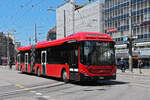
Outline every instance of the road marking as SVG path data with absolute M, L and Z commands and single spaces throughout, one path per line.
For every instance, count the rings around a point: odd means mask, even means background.
M 47 99 L 51 97 L 49 96 L 42 96 L 42 97 Z
M 30 90 L 38 89 L 42 88 L 46 88 L 58 86 L 66 84 L 63 82 L 56 82 L 58 83 L 49 84 L 47 85 L 34 87 L 30 88 Z
M 20 84 L 16 84 L 17 87 L 22 86 Z
M 36 93 L 36 95 L 41 96 L 43 94 L 41 93 Z
M 50 84 L 42 86 L 39 86 L 30 88 L 28 89 L 33 90 L 43 88 L 48 88 L 58 86 L 66 84 L 63 82 L 58 82 L 56 83 Z M 20 93 L 26 90 L 22 89 L 18 89 L 20 90 L 17 90 L 6 92 L 0 94 L 0 97 L 5 96 L 12 95 L 18 93 Z M 20 86 L 20 84 L 16 84 L 16 86 Z
M 19 86 L 20 88 L 24 88 L 24 86 Z
M 36 93 L 36 91 L 29 91 L 32 93 Z
M 16 84 L 16 86 L 25 90 L 29 90 L 29 88 L 25 88 L 25 87 L 19 84 Z
M 29 90 L 31 89 L 29 88 L 24 88 L 24 90 L 28 91 Z

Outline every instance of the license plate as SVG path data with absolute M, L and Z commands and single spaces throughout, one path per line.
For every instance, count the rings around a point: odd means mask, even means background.
M 99 79 L 104 79 L 104 77 L 99 77 Z

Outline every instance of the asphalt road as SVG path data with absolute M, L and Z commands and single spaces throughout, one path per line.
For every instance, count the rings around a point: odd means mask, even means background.
M 14 70 L 10 70 L 7 68 L 0 68 L 0 100 L 150 100 L 150 76 L 131 75 L 123 73 L 123 74 L 119 73 L 117 76 L 117 80 L 113 81 L 106 81 L 92 82 L 84 83 L 74 82 L 66 84 L 55 78 L 47 77 L 38 77 L 34 75 L 24 74 L 19 73 L 19 72 Z

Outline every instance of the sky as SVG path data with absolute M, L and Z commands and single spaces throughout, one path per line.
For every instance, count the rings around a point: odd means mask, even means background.
M 31 37 L 32 42 L 33 44 L 34 30 L 34 24 L 36 24 L 37 28 L 37 35 L 38 41 L 45 41 L 46 39 L 46 35 L 49 29 L 50 29 L 56 25 L 56 12 L 48 11 L 47 9 L 51 8 L 56 9 L 57 7 L 65 2 L 65 0 L 0 0 L 0 32 L 8 33 L 13 33 L 15 36 L 15 41 L 21 42 L 22 45 L 25 46 L 29 45 L 29 38 Z M 81 4 L 86 2 L 89 0 L 75 0 L 76 3 Z

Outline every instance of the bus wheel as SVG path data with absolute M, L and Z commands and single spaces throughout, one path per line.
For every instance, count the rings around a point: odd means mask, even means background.
M 62 80 L 66 83 L 70 82 L 69 81 L 67 78 L 67 73 L 65 69 L 62 74 Z
M 37 76 L 41 77 L 39 76 L 41 76 L 40 73 L 40 68 L 38 68 L 37 71 Z

